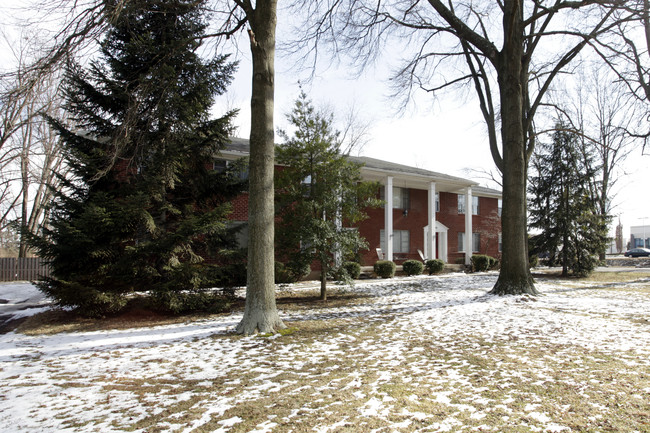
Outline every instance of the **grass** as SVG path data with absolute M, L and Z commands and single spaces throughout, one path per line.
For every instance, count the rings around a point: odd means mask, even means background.
M 113 371 L 93 372 L 91 380 L 79 370 L 66 369 L 67 359 L 49 359 L 41 364 L 58 386 L 43 390 L 74 409 L 59 413 L 63 427 L 93 429 L 103 423 L 115 431 L 167 432 L 196 424 L 195 432 L 227 431 L 232 433 L 258 431 L 293 432 L 369 432 L 486 431 L 509 432 L 558 431 L 598 432 L 650 432 L 650 364 L 635 351 L 611 351 L 558 342 L 533 329 L 518 336 L 501 334 L 489 339 L 467 328 L 444 337 L 408 327 L 396 313 L 379 309 L 371 318 L 348 316 L 286 321 L 288 328 L 275 338 L 244 338 L 234 335 L 215 335 L 171 349 L 191 351 L 199 343 L 205 352 L 223 353 L 228 346 L 242 348 L 228 356 L 200 358 L 168 357 L 162 347 L 156 354 L 130 347 L 87 354 L 78 362 L 92 363 L 112 359 L 123 359 L 124 366 Z M 22 323 L 18 331 L 32 335 L 95 330 L 125 329 L 210 319 L 213 315 L 163 316 L 139 312 L 102 321 L 85 319 L 68 313 L 52 312 L 38 315 Z M 594 296 L 618 290 L 623 283 L 638 282 L 624 289 L 632 295 L 644 297 L 650 295 L 650 273 L 603 273 L 587 279 L 558 280 L 556 276 L 541 276 L 538 281 L 571 288 L 594 290 Z M 327 303 L 315 301 L 315 292 L 286 293 L 277 301 L 283 311 L 298 312 L 342 309 L 346 307 L 372 304 L 382 299 L 333 291 Z M 91 401 L 81 401 L 76 391 L 94 386 L 96 397 Z M 75 414 L 99 410 L 103 416 L 87 420 L 75 418 Z M 18 375 L 11 375 L 12 387 L 29 386 L 29 381 Z M 639 316 L 631 318 L 638 326 L 650 326 L 649 320 Z M 614 321 L 630 319 L 600 314 L 602 318 Z M 135 376 L 128 373 L 131 368 L 148 374 Z

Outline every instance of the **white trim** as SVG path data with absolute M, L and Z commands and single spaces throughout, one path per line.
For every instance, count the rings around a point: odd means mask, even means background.
M 428 227 L 436 227 L 436 182 L 430 182 L 428 192 Z M 425 238 L 425 242 L 427 247 L 426 250 L 428 253 L 427 258 L 436 259 L 436 238 L 434 230 L 429 230 L 428 234 Z
M 468 265 L 471 263 L 471 258 L 473 253 L 472 218 L 472 191 L 471 187 L 467 187 L 465 194 L 465 234 L 469 233 L 469 236 L 466 235 L 464 240 L 465 258 L 465 264 Z
M 387 175 L 385 185 L 385 193 L 384 195 L 386 203 L 384 207 L 385 211 L 385 229 L 386 243 L 385 256 L 387 261 L 393 261 L 393 177 Z

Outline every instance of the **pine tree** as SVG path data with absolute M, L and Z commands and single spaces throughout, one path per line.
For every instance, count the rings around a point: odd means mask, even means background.
M 358 249 L 367 248 L 367 244 L 357 231 L 349 228 L 366 218 L 364 208 L 380 204 L 376 198 L 377 184 L 362 182 L 360 171 L 361 165 L 353 162 L 340 152 L 339 134 L 332 128 L 332 118 L 316 111 L 305 93 L 301 92 L 288 119 L 296 131 L 292 137 L 280 130 L 280 136 L 286 141 L 276 149 L 277 162 L 284 167 L 276 175 L 276 208 L 280 217 L 276 231 L 276 241 L 277 249 L 287 262 L 290 269 L 298 275 L 315 260 L 321 266 L 321 299 L 326 299 L 326 285 L 327 277 L 340 270 L 340 260 L 352 258 Z
M 562 266 L 562 273 L 565 277 L 570 272 L 578 276 L 588 275 L 597 264 L 597 256 L 607 241 L 607 218 L 600 214 L 596 201 L 591 193 L 597 171 L 590 156 L 580 151 L 577 133 L 569 132 L 562 124 L 557 124 L 552 144 L 541 144 L 532 162 L 536 174 L 531 177 L 529 189 L 530 195 L 530 227 L 541 231 L 534 241 L 536 252 L 549 253 L 549 263 L 553 265 L 558 264 Z
M 113 1 L 113 23 L 101 45 L 101 56 L 86 70 L 75 64 L 67 71 L 67 106 L 75 125 L 75 130 L 66 129 L 63 123 L 52 119 L 65 145 L 67 161 L 76 177 L 58 194 L 45 236 L 32 240 L 42 255 L 50 261 L 54 276 L 41 282 L 40 288 L 62 305 L 77 307 L 87 314 L 99 315 L 119 310 L 126 304 L 126 294 L 135 291 L 148 291 L 163 307 L 176 311 L 188 308 L 189 294 L 224 280 L 225 274 L 203 260 L 207 255 L 216 261 L 234 246 L 234 238 L 228 233 L 226 217 L 230 211 L 229 201 L 241 191 L 242 184 L 232 172 L 211 171 L 211 162 L 227 140 L 233 111 L 218 119 L 210 119 L 209 112 L 215 96 L 222 94 L 231 79 L 235 67 L 224 55 L 205 62 L 197 53 L 207 24 L 203 2 L 178 0 L 131 0 L 127 2 Z

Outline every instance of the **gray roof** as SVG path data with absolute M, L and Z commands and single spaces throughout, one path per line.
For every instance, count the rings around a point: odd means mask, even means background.
M 372 175 L 376 180 L 379 175 L 392 175 L 406 177 L 413 179 L 419 179 L 418 186 L 423 180 L 437 182 L 448 185 L 448 190 L 466 187 L 471 187 L 474 195 L 498 197 L 502 195 L 501 191 L 481 186 L 469 179 L 453 176 L 420 168 L 410 166 L 363 156 L 348 156 L 353 161 L 363 165 L 362 171 L 367 175 Z M 237 156 L 245 156 L 249 154 L 250 150 L 249 140 L 242 138 L 232 137 L 222 153 Z
M 415 175 L 434 178 L 438 180 L 462 183 L 468 183 L 473 184 L 474 182 L 470 180 L 445 174 L 415 167 L 405 165 L 363 156 L 359 157 L 349 156 L 351 160 L 362 164 L 366 167 L 372 169 L 376 169 L 389 172 L 400 173 L 411 175 Z

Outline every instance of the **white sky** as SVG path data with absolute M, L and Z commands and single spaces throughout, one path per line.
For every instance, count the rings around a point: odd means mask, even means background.
M 476 174 L 468 173 L 466 169 L 496 171 L 489 149 L 486 130 L 477 105 L 468 95 L 461 95 L 456 100 L 452 94 L 435 102 L 422 94 L 418 95 L 417 107 L 413 103 L 404 115 L 399 113 L 397 104 L 388 97 L 390 90 L 387 83 L 388 75 L 377 70 L 368 70 L 361 79 L 354 78 L 345 72 L 346 65 L 342 64 L 338 67 L 322 72 L 317 71 L 315 79 L 303 87 L 316 106 L 335 108 L 335 114 L 345 114 L 351 105 L 361 112 L 360 119 L 371 119 L 370 141 L 360 150 L 362 155 L 476 180 L 480 183 L 492 187 L 487 180 L 477 178 Z M 619 214 L 624 227 L 624 240 L 629 239 L 629 226 L 642 225 L 644 216 L 650 226 L 650 201 L 647 193 L 650 183 L 645 174 L 650 173 L 650 155 L 643 155 L 639 148 L 634 150 L 625 162 L 622 168 L 627 175 L 620 177 L 612 191 L 613 213 L 616 221 L 611 227 L 612 237 Z M 302 77 L 291 70 L 293 60 L 278 55 L 276 61 L 276 86 L 275 117 L 276 127 L 286 127 L 285 115 L 291 108 L 299 93 L 298 82 L 307 79 L 307 72 Z M 236 120 L 239 136 L 247 139 L 250 129 L 250 59 L 245 52 L 240 55 L 240 66 L 234 81 L 226 97 L 230 108 L 240 108 L 240 113 Z
M 316 72 L 314 80 L 304 85 L 304 89 L 317 107 L 327 106 L 343 116 L 352 106 L 359 111 L 361 121 L 369 121 L 371 125 L 368 143 L 359 151 L 362 155 L 463 177 L 473 178 L 483 184 L 488 182 L 468 173 L 465 169 L 494 170 L 494 165 L 490 154 L 484 125 L 476 104 L 467 93 L 461 96 L 451 94 L 434 102 L 428 95 L 421 93 L 405 113 L 399 115 L 397 103 L 388 97 L 390 91 L 387 82 L 392 59 L 398 56 L 379 58 L 378 67 L 367 69 L 359 80 L 348 73 L 349 67 L 344 63 L 327 66 L 323 60 Z M 631 154 L 623 169 L 629 174 L 619 180 L 613 191 L 614 216 L 620 215 L 624 228 L 624 236 L 629 238 L 629 227 L 645 222 L 650 224 L 650 200 L 646 200 L 646 190 L 650 183 L 644 177 L 650 170 L 650 156 L 643 156 L 640 148 Z M 228 94 L 216 105 L 216 112 L 229 108 L 240 108 L 240 113 L 236 120 L 239 137 L 248 137 L 250 126 L 250 60 L 246 40 L 241 40 L 240 67 Z M 276 61 L 276 92 L 275 111 L 276 127 L 286 127 L 285 115 L 291 108 L 299 92 L 298 83 L 307 81 L 308 72 L 295 72 L 294 61 L 278 54 Z M 0 22 L 7 29 L 8 15 L 16 12 L 6 4 L 0 4 L 0 11 L 6 14 Z M 8 57 L 3 54 L 0 58 L 0 69 L 7 67 Z M 0 54 L 6 53 L 6 47 L 0 47 Z M 277 38 L 282 39 L 281 28 Z

